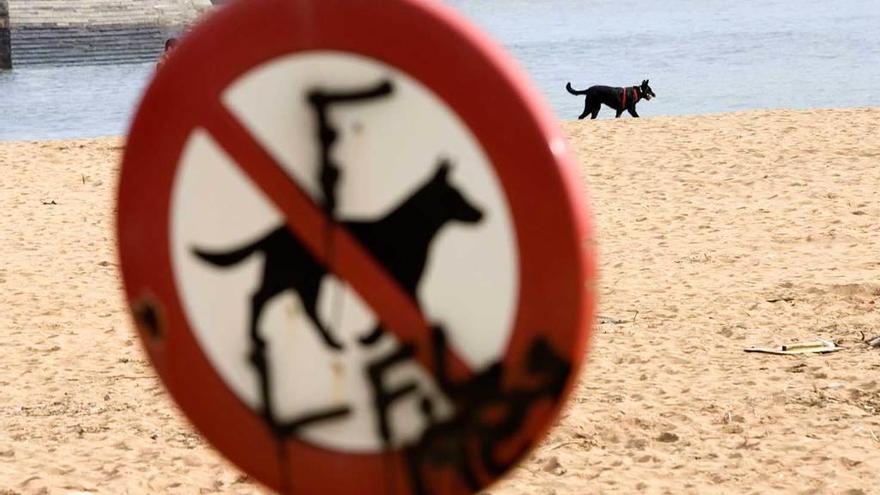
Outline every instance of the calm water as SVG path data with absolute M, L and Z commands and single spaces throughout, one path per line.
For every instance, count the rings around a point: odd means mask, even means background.
M 153 64 L 134 65 L 50 68 L 24 68 L 11 71 L 0 71 L 0 140 L 24 140 L 103 136 L 125 134 L 128 122 L 144 88 L 152 74 Z
M 561 118 L 574 119 L 582 109 L 582 98 L 571 96 L 563 90 L 567 80 L 580 89 L 593 84 L 632 85 L 648 77 L 659 98 L 638 104 L 641 116 L 711 113 L 749 109 L 876 106 L 880 75 L 880 0 L 725 1 L 721 0 L 452 0 L 448 1 L 493 34 L 521 62 Z M 23 69 L 0 74 L 0 139 L 39 139 L 123 134 L 138 96 L 151 75 L 152 64 L 130 66 Z M 604 118 L 612 112 L 603 108 Z

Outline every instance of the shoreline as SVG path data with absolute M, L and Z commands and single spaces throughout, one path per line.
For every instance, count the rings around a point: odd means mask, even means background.
M 867 111 L 879 109 L 880 106 L 829 107 L 790 108 L 780 107 L 715 112 L 695 114 L 677 114 L 649 115 L 640 116 L 640 119 L 634 119 L 625 114 L 620 119 L 610 118 L 601 119 L 602 115 L 608 116 L 608 111 L 614 112 L 603 105 L 603 112 L 597 120 L 604 121 L 610 120 L 614 121 L 619 120 L 648 120 L 680 118 L 694 118 L 713 117 L 734 116 L 748 114 L 773 114 L 783 112 L 799 113 L 803 112 L 826 111 Z M 561 119 L 560 122 L 565 123 L 574 123 L 583 121 L 576 119 Z M 590 119 L 583 119 L 584 122 Z
M 625 116 L 619 119 L 609 118 L 600 118 L 592 123 L 639 121 L 646 122 L 655 122 L 667 120 L 694 119 L 719 119 L 743 116 L 772 116 L 782 113 L 800 114 L 818 112 L 870 112 L 879 110 L 880 106 L 860 106 L 855 107 L 827 108 L 823 107 L 811 108 L 777 108 L 744 110 L 728 112 L 718 112 L 702 114 L 664 115 L 649 115 L 636 119 Z M 99 135 L 92 136 L 65 138 L 29 139 L 0 139 L 0 143 L 27 143 L 74 142 L 110 139 L 126 139 L 127 135 Z M 573 124 L 592 122 L 589 119 L 580 120 L 574 119 L 557 119 L 558 124 L 564 129 Z M 610 109 L 603 107 L 604 111 Z

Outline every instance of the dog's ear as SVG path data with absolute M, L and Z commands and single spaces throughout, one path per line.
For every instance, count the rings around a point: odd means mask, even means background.
M 452 166 L 450 161 L 445 158 L 440 160 L 439 165 L 435 174 L 435 179 L 445 180 L 447 177 Z

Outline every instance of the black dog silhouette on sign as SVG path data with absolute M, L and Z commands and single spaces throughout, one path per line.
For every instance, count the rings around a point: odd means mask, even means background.
M 482 220 L 482 212 L 468 201 L 447 179 L 451 168 L 449 162 L 441 162 L 433 176 L 418 188 L 416 192 L 383 217 L 374 221 L 342 221 L 345 227 L 386 269 L 414 300 L 418 301 L 416 292 L 425 268 L 431 242 L 442 227 L 452 221 L 474 224 Z M 288 290 L 294 290 L 299 296 L 306 313 L 320 333 L 325 344 L 336 351 L 344 347 L 318 317 L 317 306 L 320 285 L 326 270 L 292 232 L 285 226 L 281 226 L 264 237 L 245 246 L 227 252 L 213 253 L 196 248 L 193 253 L 210 264 L 221 267 L 234 266 L 257 252 L 263 253 L 265 257 L 262 281 L 252 299 L 250 325 L 251 335 L 258 334 L 259 317 L 264 307 L 271 299 Z M 381 335 L 381 329 L 377 328 L 361 340 L 370 344 Z

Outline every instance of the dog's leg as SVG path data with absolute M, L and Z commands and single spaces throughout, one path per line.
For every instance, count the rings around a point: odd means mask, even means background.
M 314 286 L 302 287 L 298 287 L 297 290 L 306 313 L 318 330 L 326 345 L 336 351 L 344 350 L 344 346 L 335 339 L 330 332 L 321 321 L 317 313 L 317 302 L 319 283 Z
M 635 118 L 639 118 L 639 116 L 636 111 L 634 106 L 630 107 L 628 107 L 627 110 L 630 114 L 631 116 Z
M 589 107 L 589 102 L 585 97 L 585 104 L 584 109 L 582 113 L 578 118 L 580 120 L 584 119 L 588 115 L 590 114 Z
M 620 118 L 624 110 L 624 109 L 621 108 L 616 110 L 616 114 L 615 118 Z
M 591 120 L 593 120 L 597 119 L 597 117 L 601 108 L 601 106 L 597 106 L 593 108 L 591 112 Z

